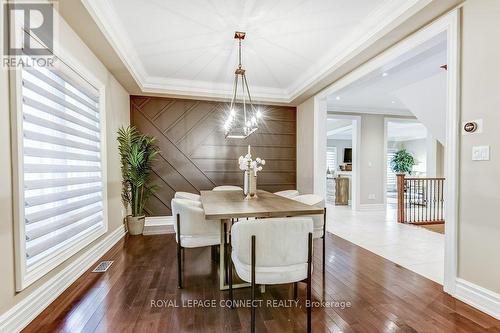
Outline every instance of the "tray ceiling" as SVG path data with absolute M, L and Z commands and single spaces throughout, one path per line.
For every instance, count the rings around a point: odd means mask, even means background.
M 167 93 L 189 96 L 208 96 L 226 98 L 231 94 L 233 74 L 237 61 L 237 45 L 233 37 L 234 31 L 238 30 L 248 32 L 243 47 L 243 64 L 247 71 L 251 91 L 257 101 L 288 102 L 319 80 L 367 40 L 404 15 L 416 4 L 431 2 L 419 0 L 322 0 L 252 1 L 192 0 L 188 1 L 160 0 L 82 0 L 92 16 L 122 59 L 143 91 L 147 93 Z

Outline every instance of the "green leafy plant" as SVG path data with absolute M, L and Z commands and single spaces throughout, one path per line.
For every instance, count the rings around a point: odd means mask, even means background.
M 407 153 L 406 149 L 402 149 L 398 151 L 397 151 L 393 157 L 390 162 L 392 170 L 396 173 L 400 173 L 411 174 L 413 166 L 416 165 L 416 161 L 414 157 L 408 152 Z
M 158 187 L 150 184 L 153 162 L 160 151 L 156 144 L 156 138 L 139 133 L 133 126 L 119 128 L 118 133 L 119 152 L 121 160 L 122 184 L 122 200 L 126 208 L 131 207 L 131 214 L 135 217 L 143 215 L 145 205 L 147 201 L 154 193 Z

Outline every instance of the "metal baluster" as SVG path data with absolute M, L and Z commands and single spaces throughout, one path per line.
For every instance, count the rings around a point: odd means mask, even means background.
M 427 199 L 428 191 L 427 187 L 428 181 L 429 180 L 425 179 L 423 181 L 424 194 L 423 205 L 423 221 L 426 222 L 427 222 L 427 215 L 428 213 L 427 208 L 427 204 L 428 200 Z
M 419 203 L 418 210 L 418 222 L 422 221 L 421 220 L 421 210 L 422 206 L 421 197 L 421 193 L 422 189 L 421 184 L 421 179 L 417 180 L 418 186 L 418 195 L 417 193 L 418 199 L 418 205 Z
M 444 218 L 444 180 L 441 180 L 441 219 L 443 222 Z
M 441 218 L 441 182 L 442 181 L 438 180 L 438 214 L 437 219 L 440 220 Z
M 417 184 L 415 180 L 413 180 L 413 222 L 417 221 L 416 220 L 416 210 L 417 208 L 415 204 L 416 204 L 415 197 L 416 199 L 416 188 Z
M 416 214 L 417 212 L 416 221 L 417 222 L 419 222 L 420 216 L 420 204 L 419 200 L 420 190 L 420 180 L 417 179 L 416 182 L 416 193 L 417 203 L 416 210 L 417 208 Z
M 430 188 L 430 180 L 427 180 L 426 183 L 426 191 L 427 189 L 426 196 L 426 221 L 428 221 L 430 220 L 429 216 L 430 212 L 429 207 L 430 209 L 429 199 L 430 201 L 430 196 L 429 192 Z
M 441 182 L 442 181 L 438 180 L 438 185 L 439 189 L 438 194 L 438 207 L 439 205 L 438 212 L 438 220 L 441 220 L 441 193 L 443 189 L 441 187 Z
M 409 181 L 405 180 L 405 193 L 404 191 L 405 197 L 405 208 L 404 212 L 405 216 L 404 217 L 404 221 L 405 223 L 408 222 L 408 213 L 409 209 L 408 204 L 408 191 L 409 189 L 408 182 Z
M 434 180 L 433 183 L 433 215 L 432 217 L 435 222 L 436 218 L 436 180 Z
M 409 201 L 408 199 L 409 206 L 409 210 L 408 221 L 406 222 L 410 223 L 412 218 L 412 208 L 411 204 L 412 190 L 412 181 L 410 180 L 408 180 L 409 189 L 408 192 Z

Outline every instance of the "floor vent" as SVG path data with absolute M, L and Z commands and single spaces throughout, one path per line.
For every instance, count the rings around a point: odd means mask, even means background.
M 113 261 L 103 261 L 99 263 L 92 272 L 97 273 L 102 273 L 107 271 L 111 265 L 112 265 Z

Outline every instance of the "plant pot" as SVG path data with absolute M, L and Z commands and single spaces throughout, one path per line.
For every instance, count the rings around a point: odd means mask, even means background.
M 127 228 L 130 235 L 140 235 L 143 233 L 145 221 L 145 216 L 137 216 L 135 217 L 129 214 L 126 218 L 127 224 Z

